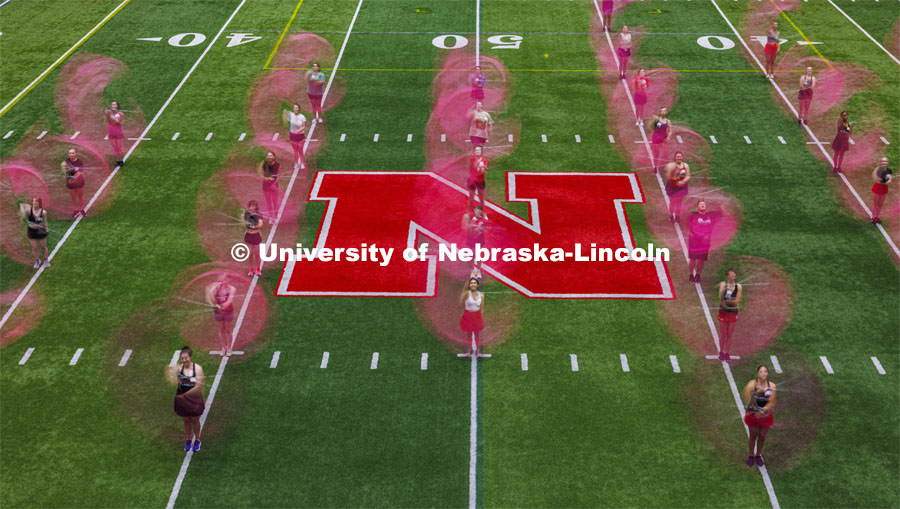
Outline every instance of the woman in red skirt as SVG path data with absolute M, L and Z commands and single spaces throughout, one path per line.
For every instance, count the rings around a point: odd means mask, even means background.
M 645 69 L 640 69 L 634 80 L 634 99 L 636 114 L 636 125 L 641 125 L 643 122 L 643 116 L 644 108 L 647 102 L 647 90 L 649 85 L 649 81 L 646 77 L 646 73 Z
M 849 119 L 849 115 L 848 111 L 841 111 L 837 126 L 837 132 L 831 146 L 834 151 L 834 164 L 833 173 L 842 173 L 841 166 L 846 152 L 849 148 L 849 140 L 852 133 L 852 125 Z
M 181 363 L 176 365 L 167 367 L 167 372 L 173 380 L 177 377 L 177 389 L 174 401 L 174 412 L 183 419 L 186 438 L 184 451 L 199 451 L 201 446 L 200 438 L 201 430 L 200 418 L 204 412 L 205 406 L 202 387 L 206 378 L 202 367 L 192 361 L 192 349 L 186 345 L 181 350 L 180 357 Z M 195 441 L 191 445 L 192 430 Z
M 872 175 L 874 182 L 872 187 L 873 199 L 873 213 L 872 224 L 881 224 L 880 215 L 888 190 L 888 186 L 892 180 L 892 170 L 888 167 L 889 161 L 887 157 L 882 157 L 878 166 L 873 171 Z
M 780 33 L 778 30 L 778 23 L 773 21 L 772 25 L 768 31 L 766 38 L 767 42 L 764 49 L 765 58 L 766 62 L 765 66 L 767 78 L 774 78 L 775 59 L 779 51 L 780 43 Z
M 480 347 L 480 333 L 484 328 L 483 313 L 484 298 L 483 294 L 478 290 L 479 286 L 478 280 L 474 277 L 469 279 L 460 297 L 460 304 L 464 304 L 464 312 L 460 322 L 460 327 L 466 334 L 466 341 L 470 344 L 474 342 L 475 355 L 479 357 L 483 356 Z M 469 357 L 474 353 L 471 347 L 464 356 Z M 474 341 L 470 339 L 474 337 Z
M 813 67 L 807 67 L 806 72 L 800 79 L 800 86 L 798 94 L 799 109 L 798 118 L 798 125 L 804 124 L 808 124 L 808 115 L 809 109 L 813 96 L 813 92 L 817 82 L 816 78 L 812 75 Z
M 730 362 L 730 349 L 732 342 L 733 330 L 738 319 L 738 315 L 742 299 L 742 285 L 736 282 L 736 271 L 733 269 L 728 269 L 726 273 L 726 281 L 718 283 L 718 294 L 720 305 L 717 318 L 722 324 L 721 333 L 721 347 L 719 355 L 719 359 L 726 362 Z
M 313 63 L 311 70 L 306 72 L 307 88 L 307 92 L 310 102 L 314 118 L 319 123 L 325 123 L 322 114 L 322 102 L 324 93 L 325 77 L 324 73 L 320 71 L 320 67 L 318 63 Z
M 262 242 L 260 227 L 263 222 L 263 215 L 259 213 L 258 205 L 256 200 L 250 200 L 244 213 L 242 218 L 245 228 L 244 243 L 249 247 L 249 256 L 248 261 L 250 269 L 247 276 L 261 275 L 259 246 Z
M 73 210 L 72 217 L 75 218 L 80 214 L 85 216 L 83 191 L 85 184 L 83 173 L 84 164 L 77 156 L 76 149 L 68 149 L 68 158 L 61 163 L 62 171 L 66 179 L 66 185 L 73 204 Z
M 269 219 L 269 224 L 274 224 L 274 219 L 277 218 L 279 203 L 279 196 L 280 188 L 278 183 L 280 176 L 280 164 L 276 160 L 275 154 L 269 150 L 266 156 L 266 160 L 261 163 L 259 167 L 259 175 L 263 178 L 262 187 L 267 205 L 267 209 L 265 214 Z
M 124 114 L 120 111 L 120 107 L 118 101 L 112 101 L 110 109 L 105 110 L 105 117 L 107 124 L 108 138 L 113 149 L 113 152 L 116 159 L 116 163 L 119 167 L 124 165 L 123 145 L 124 134 L 123 130 Z
M 683 153 L 679 151 L 674 154 L 673 162 L 668 163 L 665 168 L 666 184 L 665 191 L 669 198 L 669 219 L 671 223 L 680 222 L 680 213 L 684 197 L 688 195 L 688 183 L 691 177 L 691 173 L 689 165 L 684 162 Z
M 652 118 L 650 124 L 650 129 L 652 130 L 651 141 L 651 145 L 652 161 L 654 174 L 658 173 L 657 165 L 657 161 L 667 158 L 666 149 L 666 145 L 672 134 L 671 123 L 667 116 L 668 111 L 666 107 L 660 107 L 658 115 Z
M 631 55 L 632 37 L 627 26 L 623 26 L 619 36 L 617 53 L 619 62 L 619 79 L 626 79 L 627 63 Z
M 234 287 L 228 284 L 223 280 L 219 280 L 206 288 L 206 299 L 208 304 L 213 307 L 213 314 L 214 320 L 218 325 L 219 335 L 221 346 L 220 356 L 230 356 L 232 351 L 231 344 L 232 328 L 232 324 L 234 316 L 234 308 L 233 301 L 236 291 Z
M 773 411 L 776 398 L 776 385 L 767 380 L 768 370 L 765 365 L 760 365 L 757 369 L 755 378 L 747 383 L 742 393 L 746 409 L 744 420 L 749 429 L 749 433 L 747 466 L 751 468 L 755 464 L 759 466 L 765 466 L 761 454 L 769 428 L 773 426 L 774 420 Z

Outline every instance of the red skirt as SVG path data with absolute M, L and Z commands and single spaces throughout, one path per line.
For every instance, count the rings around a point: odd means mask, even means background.
M 709 237 L 701 237 L 690 234 L 688 242 L 689 259 L 705 261 L 707 260 L 710 247 L 710 242 Z
M 244 243 L 250 246 L 256 246 L 262 243 L 262 238 L 260 233 L 258 232 L 253 233 L 245 232 Z
M 120 124 L 108 123 L 107 128 L 108 126 L 108 139 L 123 139 L 124 137 L 123 129 Z
M 612 14 L 614 5 L 613 0 L 603 0 L 601 4 L 601 7 L 603 14 Z
M 811 100 L 813 97 L 813 89 L 801 89 L 798 93 L 798 100 Z
M 767 55 L 775 55 L 779 52 L 779 47 L 777 43 L 767 43 L 764 49 L 764 53 Z
M 849 133 L 839 132 L 834 139 L 831 145 L 832 149 L 837 152 L 841 152 L 849 150 Z
M 264 192 L 276 192 L 280 189 L 277 181 L 273 181 L 268 179 L 264 179 L 262 184 L 262 188 Z
M 738 320 L 738 313 L 726 313 L 720 310 L 717 315 L 718 322 L 727 323 L 736 323 Z
M 84 187 L 85 183 L 83 175 L 79 172 L 75 177 L 66 180 L 66 184 L 68 189 L 80 189 Z
M 184 394 L 176 394 L 174 401 L 174 410 L 177 415 L 184 417 L 198 417 L 202 415 L 205 407 L 205 403 L 202 397 L 198 398 L 189 397 Z
M 221 321 L 229 322 L 233 321 L 234 314 L 233 306 L 226 309 L 214 309 L 214 320 L 217 322 L 223 322 Z
M 886 195 L 888 192 L 888 185 L 886 184 L 875 182 L 871 189 L 874 194 L 881 195 Z
M 645 91 L 637 91 L 634 95 L 634 101 L 636 105 L 645 105 L 647 102 L 647 95 Z
M 747 426 L 752 427 L 764 427 L 768 428 L 773 426 L 774 422 L 774 417 L 773 413 L 769 413 L 767 416 L 761 417 L 754 413 L 748 411 L 745 412 L 744 421 Z
M 630 57 L 631 53 L 631 49 L 629 48 L 619 48 L 618 51 L 618 57 L 621 59 L 625 58 Z
M 479 189 L 484 190 L 486 186 L 485 180 L 477 180 L 470 177 L 467 181 L 467 188 L 472 190 Z
M 485 137 L 475 136 L 470 136 L 470 140 L 473 146 L 473 147 L 478 146 L 484 146 L 487 140 Z
M 484 324 L 482 314 L 480 311 L 471 311 L 465 310 L 460 322 L 460 328 L 466 332 L 479 332 L 484 329 Z
M 298 133 L 290 132 L 289 134 L 289 138 L 291 142 L 298 143 L 303 142 L 305 139 L 305 133 Z

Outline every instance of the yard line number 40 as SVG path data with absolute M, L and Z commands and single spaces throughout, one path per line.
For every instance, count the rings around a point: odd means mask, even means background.
M 495 35 L 487 38 L 487 42 L 492 45 L 490 50 L 503 49 L 520 49 L 520 47 L 523 37 L 519 35 Z M 433 46 L 442 49 L 457 49 L 465 47 L 469 42 L 468 38 L 458 35 L 449 34 L 435 37 L 432 41 Z

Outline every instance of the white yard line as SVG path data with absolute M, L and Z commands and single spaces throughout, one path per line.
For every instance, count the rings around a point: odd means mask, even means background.
M 321 361 L 320 365 L 320 369 L 327 369 L 328 364 L 330 359 L 330 352 L 323 352 L 322 360 Z
M 777 374 L 782 374 L 783 372 L 778 359 L 775 355 L 771 355 L 770 358 L 774 369 Z
M 756 56 L 718 5 L 715 0 L 710 0 L 713 5 L 752 58 L 761 70 L 765 70 L 763 65 Z M 872 212 L 843 173 L 837 175 L 851 193 L 868 216 L 872 218 Z M 834 163 L 833 159 L 807 124 L 802 125 L 810 137 L 817 145 L 822 153 L 833 167 Z M 779 86 L 773 79 L 767 80 L 773 85 L 783 101 L 794 115 L 799 118 L 798 112 Z M 900 250 L 885 229 L 880 223 L 874 226 L 876 226 L 897 257 L 900 258 Z
M 574 372 L 578 372 L 580 368 L 579 367 L 578 359 L 576 354 L 570 354 L 570 358 L 571 370 Z
M 31 347 L 26 350 L 26 351 L 22 358 L 19 360 L 18 364 L 20 365 L 24 365 L 29 359 L 35 350 L 35 347 Z
M 678 361 L 677 357 L 674 355 L 670 355 L 670 362 L 674 373 L 681 373 L 681 370 Z
M 896 64 L 900 65 L 900 60 L 895 55 L 890 52 L 883 46 L 864 29 L 843 10 L 835 4 L 832 0 L 827 1 L 836 9 L 854 25 L 863 33 L 876 45 L 890 57 Z
M 628 363 L 627 356 L 624 354 L 620 354 L 620 356 L 621 368 L 623 372 L 630 372 L 630 368 Z
M 69 366 L 75 366 L 80 358 L 84 350 L 84 348 L 78 348 L 69 362 Z
M 169 366 L 172 366 L 176 365 L 179 359 L 180 354 L 180 350 L 176 350 L 173 354 L 173 355 L 170 361 Z
M 834 371 L 831 365 L 826 356 L 820 356 L 820 360 L 822 363 L 826 371 L 826 373 L 830 374 L 834 374 Z
M 374 352 L 372 356 L 372 357 L 370 365 L 370 370 L 376 370 L 378 366 L 379 356 L 379 352 Z
M 700 284 L 694 283 L 695 289 L 702 306 L 707 324 L 717 350 L 719 350 L 719 337 Z M 722 366 L 729 384 L 739 415 L 743 416 L 745 409 L 728 363 L 722 361 Z M 766 468 L 764 465 L 759 469 L 773 509 L 781 508 L 779 503 Z M 688 262 L 688 255 L 687 248 L 680 225 L 676 223 L 675 228 L 681 246 L 685 261 Z M 609 32 L 604 31 L 609 49 L 617 66 L 619 62 L 618 57 Z M 623 80 L 623 86 L 634 114 L 637 114 L 632 94 L 626 79 Z M 652 163 L 653 159 L 646 133 L 644 126 L 640 124 L 639 129 L 646 149 Z M 669 205 L 669 199 L 664 190 L 664 185 L 661 178 L 658 174 L 656 179 L 666 204 Z M 602 14 L 597 0 L 592 0 L 602 24 Z M 745 424 L 745 431 L 749 437 L 749 430 Z
M 421 355 L 420 366 L 420 370 L 424 371 L 428 369 L 428 360 L 429 356 L 428 353 L 423 352 Z
M 123 355 L 118 364 L 119 367 L 122 367 L 126 365 L 132 353 L 132 349 L 126 349 L 126 350 Z
M 232 15 L 212 40 L 168 98 L 141 134 L 139 138 L 144 138 L 157 121 L 221 35 L 227 26 L 246 0 L 242 0 Z M 20 293 L 0 321 L 1 330 L 27 293 L 44 271 L 46 267 L 42 265 L 32 277 L 25 287 Z M 116 175 L 121 167 L 116 166 L 91 198 L 85 208 L 89 212 L 93 205 Z M 74 230 L 85 216 L 78 216 L 54 247 L 48 258 L 52 260 Z M 127 161 L 130 156 L 141 142 L 137 140 L 123 157 L 123 161 Z
M 477 364 L 478 357 L 475 353 L 475 336 L 473 332 L 472 339 L 473 353 L 470 366 L 471 373 L 470 382 L 470 438 L 469 485 L 469 509 L 477 509 L 477 453 L 478 431 L 478 404 L 477 389 L 478 385 Z M 480 8 L 481 0 L 476 0 L 475 45 L 475 65 L 480 67 L 480 34 L 481 26 L 480 21 L 481 15 Z M 441 142 L 445 141 L 445 135 L 441 135 Z
M 528 359 L 527 354 L 523 353 L 521 355 L 520 353 L 521 365 L 521 369 L 524 371 L 528 371 Z
M 280 359 L 280 351 L 274 351 L 272 359 L 270 363 L 270 369 L 275 369 L 277 366 Z
M 871 359 L 877 371 L 880 375 L 884 375 L 887 373 L 886 372 L 883 367 L 878 358 L 872 355 Z

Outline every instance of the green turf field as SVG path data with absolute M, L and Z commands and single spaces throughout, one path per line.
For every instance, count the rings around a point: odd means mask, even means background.
M 652 203 L 662 202 L 660 184 L 651 172 L 636 167 L 630 149 L 643 150 L 640 130 L 616 128 L 624 103 L 610 100 L 616 70 L 605 65 L 612 49 L 599 28 L 599 0 L 262 0 L 44 2 L 13 0 L 0 4 L 0 154 L 5 168 L 42 136 L 66 135 L 57 86 L 67 61 L 87 54 L 118 59 L 128 68 L 103 90 L 103 101 L 134 99 L 149 127 L 111 183 L 110 196 L 72 229 L 72 219 L 53 217 L 49 241 L 54 266 L 39 272 L 13 258 L 9 245 L 30 252 L 22 234 L 5 226 L 0 268 L 0 337 L 0 505 L 7 507 L 349 507 L 389 506 L 580 507 L 898 507 L 900 498 L 900 311 L 900 217 L 886 213 L 881 231 L 864 219 L 849 187 L 871 208 L 871 169 L 882 154 L 900 163 L 900 48 L 896 47 L 900 1 L 650 0 L 616 3 L 611 42 L 624 24 L 637 33 L 630 67 L 675 69 L 671 118 L 707 143 L 708 180 L 739 203 L 741 224 L 731 242 L 713 254 L 700 287 L 687 283 L 685 259 L 677 246 L 668 265 L 677 300 L 638 299 L 530 299 L 487 277 L 486 313 L 503 312 L 511 322 L 482 360 L 458 359 L 461 348 L 438 337 L 420 298 L 274 297 L 280 271 L 266 269 L 253 304 L 267 308 L 265 325 L 243 357 L 194 356 L 209 376 L 203 450 L 184 456 L 181 420 L 172 412 L 172 388 L 162 374 L 174 351 L 190 342 L 168 309 L 185 280 L 229 260 L 211 258 L 201 243 L 197 199 L 232 159 L 262 160 L 264 149 L 252 145 L 251 92 L 295 34 L 315 33 L 332 47 L 334 58 L 322 64 L 343 96 L 311 137 L 324 140 L 312 160 L 316 171 L 422 171 L 430 164 L 426 128 L 435 100 L 435 79 L 448 52 L 432 41 L 445 34 L 467 42 L 456 53 L 496 58 L 508 69 L 505 108 L 495 118 L 522 124 L 511 154 L 491 161 L 487 198 L 524 218 L 526 205 L 506 201 L 504 172 L 636 172 L 648 203 L 624 206 L 636 246 L 673 232 L 654 229 Z M 862 170 L 840 181 L 733 32 L 778 18 L 787 55 L 824 58 L 838 68 L 866 69 L 865 88 L 837 102 L 811 130 L 829 154 L 836 112 L 847 109 L 859 123 L 850 155 L 870 150 Z M 768 267 L 785 278 L 784 291 L 747 283 L 745 321 L 766 298 L 788 302 L 772 314 L 778 333 L 727 366 L 715 360 L 715 288 L 731 265 L 744 275 Z M 767 469 L 746 468 L 746 433 L 734 395 L 763 363 L 768 364 L 780 398 L 766 448 Z M 301 170 L 288 199 L 300 212 L 297 241 L 313 245 L 327 206 L 307 199 L 314 175 Z M 735 338 L 763 336 L 766 323 L 741 321 Z M 714 51 L 697 43 L 703 35 L 727 39 L 734 48 Z M 522 36 L 518 49 L 495 49 L 497 35 Z M 836 8 L 835 4 L 888 50 L 890 57 Z M 885 210 L 898 206 L 896 184 L 885 202 Z M 6 219 L 17 211 L 2 188 Z M 232 45 L 238 33 L 260 38 Z M 786 14 L 759 15 L 775 4 Z M 440 285 L 462 284 L 444 273 Z M 761 59 L 759 44 L 743 37 Z

